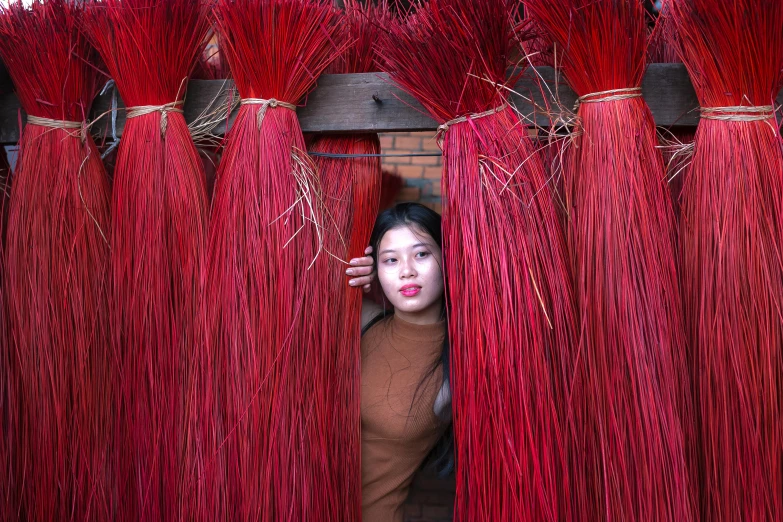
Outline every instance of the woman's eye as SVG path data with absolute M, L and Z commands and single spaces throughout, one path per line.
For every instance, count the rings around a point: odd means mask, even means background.
M 397 261 L 396 260 L 395 258 L 388 258 L 384 260 L 384 264 L 391 264 Z
M 418 252 L 416 255 L 416 257 L 420 259 L 425 258 L 429 255 L 429 252 Z

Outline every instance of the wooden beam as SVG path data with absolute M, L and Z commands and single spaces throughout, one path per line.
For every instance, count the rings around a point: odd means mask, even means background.
M 20 105 L 18 99 L 14 93 L 0 95 L 0 144 L 15 144 L 19 138 L 19 125 L 22 120 L 20 118 Z M 25 117 L 22 114 L 22 119 Z
M 434 131 L 438 124 L 426 114 L 419 103 L 396 87 L 386 74 L 378 73 L 326 75 L 319 79 L 318 86 L 307 98 L 297 112 L 304 132 L 334 133 L 353 132 L 357 133 L 411 131 Z M 686 70 L 682 64 L 654 64 L 649 67 L 643 82 L 643 94 L 659 127 L 694 126 L 698 123 L 698 103 Z M 549 67 L 541 67 L 534 70 L 529 70 L 516 86 L 512 100 L 521 113 L 527 115 L 543 126 L 549 125 L 550 119 L 538 108 L 546 106 L 542 90 L 547 93 L 546 100 L 551 107 L 557 99 L 561 106 L 571 110 L 577 97 L 562 79 L 558 80 L 554 70 Z M 232 82 L 219 80 L 203 81 L 190 81 L 185 107 L 185 119 L 190 122 L 210 105 L 214 107 L 225 101 L 225 93 L 234 87 Z M 19 105 L 15 95 L 0 96 L 0 143 L 15 143 L 18 139 Z M 111 108 L 112 92 L 96 98 L 92 117 L 106 113 Z M 98 136 L 110 134 L 111 126 L 109 117 L 105 116 L 92 127 Z M 116 134 L 121 136 L 124 125 L 124 110 L 116 113 Z M 226 124 L 221 124 L 213 131 L 219 135 L 225 132 Z M 777 101 L 783 105 L 783 93 Z M 229 128 L 236 110 L 227 124 Z M 118 99 L 118 107 L 123 108 L 122 102 Z

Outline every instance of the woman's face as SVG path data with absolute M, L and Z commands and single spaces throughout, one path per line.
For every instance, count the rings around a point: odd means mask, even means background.
M 378 279 L 387 298 L 393 306 L 397 315 L 402 319 L 411 322 L 423 324 L 437 322 L 441 317 L 444 286 L 442 271 L 442 252 L 430 235 L 414 225 L 394 228 L 385 233 L 380 242 L 378 249 Z

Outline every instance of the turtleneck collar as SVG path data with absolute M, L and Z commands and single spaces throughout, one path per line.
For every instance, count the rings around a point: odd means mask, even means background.
M 445 338 L 446 330 L 446 322 L 443 320 L 435 323 L 422 325 L 411 323 L 399 318 L 395 314 L 391 320 L 392 331 L 394 336 L 418 343 L 442 343 Z

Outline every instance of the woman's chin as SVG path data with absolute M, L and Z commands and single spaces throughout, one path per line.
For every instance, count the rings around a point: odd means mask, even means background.
M 435 303 L 435 301 L 420 298 L 421 296 L 411 298 L 399 298 L 395 300 L 396 302 L 392 303 L 396 311 L 411 315 L 419 315 L 427 312 L 432 308 Z

